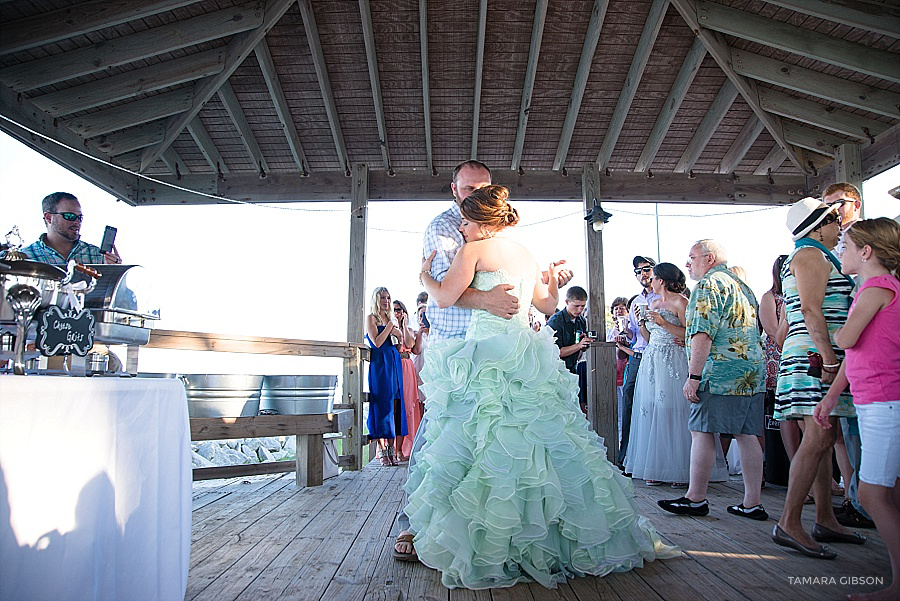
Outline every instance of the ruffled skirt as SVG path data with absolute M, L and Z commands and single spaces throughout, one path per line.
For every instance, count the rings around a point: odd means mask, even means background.
M 422 376 L 424 393 L 427 397 L 425 443 L 408 478 L 409 505 L 404 510 L 410 520 L 416 551 L 424 564 L 441 571 L 444 586 L 477 589 L 511 586 L 522 581 L 535 581 L 552 588 L 570 576 L 604 575 L 643 566 L 643 561 L 678 556 L 681 550 L 662 544 L 652 524 L 637 512 L 631 482 L 607 461 L 605 447 L 579 410 L 577 378 L 564 369 L 550 331 L 537 333 L 525 328 L 479 340 L 447 340 L 433 343 L 426 355 Z

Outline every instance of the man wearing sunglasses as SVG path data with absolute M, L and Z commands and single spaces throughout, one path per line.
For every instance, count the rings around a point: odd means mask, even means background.
M 86 243 L 80 239 L 80 231 L 84 216 L 79 201 L 74 195 L 64 192 L 55 192 L 45 197 L 42 202 L 43 218 L 48 232 L 41 235 L 37 241 L 21 250 L 31 260 L 62 266 L 66 265 L 69 259 L 73 259 L 82 264 L 121 264 L 121 259 L 114 245 L 111 252 L 102 252 L 99 247 Z
M 838 243 L 834 250 L 834 254 L 838 257 L 844 252 L 844 233 L 857 221 L 861 218 L 862 201 L 860 192 L 856 186 L 847 182 L 840 182 L 829 185 L 824 191 L 822 201 L 829 206 L 839 204 L 838 213 L 841 219 L 841 235 Z
M 858 474 L 861 458 L 861 448 L 857 417 L 839 418 L 842 433 L 847 453 L 853 472 L 850 482 L 845 482 L 845 499 L 841 507 L 834 510 L 839 524 L 853 528 L 872 528 L 874 524 L 858 500 Z M 844 235 L 851 226 L 861 219 L 862 201 L 859 189 L 849 182 L 837 182 L 825 188 L 822 201 L 829 206 L 839 204 L 838 212 L 841 224 L 840 238 L 833 253 L 840 259 L 845 247 Z
M 634 298 L 629 316 L 629 326 L 626 331 L 626 338 L 634 352 L 630 358 L 626 367 L 625 380 L 623 391 L 623 405 L 622 428 L 619 451 L 617 459 L 619 467 L 623 469 L 630 437 L 630 426 L 636 381 L 643 353 L 648 343 L 640 334 L 640 306 L 646 306 L 660 296 L 653 293 L 650 283 L 653 275 L 653 266 L 657 263 L 654 259 L 642 256 L 634 256 L 633 261 L 633 269 L 636 279 L 642 287 L 641 292 Z

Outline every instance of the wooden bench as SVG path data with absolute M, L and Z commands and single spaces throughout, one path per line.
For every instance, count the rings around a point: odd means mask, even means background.
M 327 433 L 340 433 L 354 426 L 354 409 L 343 409 L 327 414 L 287 415 L 262 415 L 250 417 L 190 418 L 191 440 L 197 441 L 296 435 L 296 460 L 216 467 L 193 468 L 193 480 L 201 480 L 284 472 L 296 470 L 296 483 L 302 487 L 323 485 L 323 435 Z

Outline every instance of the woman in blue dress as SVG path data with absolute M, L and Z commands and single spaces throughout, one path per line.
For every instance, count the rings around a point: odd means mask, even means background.
M 395 437 L 408 435 L 403 400 L 402 367 L 400 354 L 394 341 L 402 339 L 403 333 L 391 319 L 392 304 L 389 291 L 383 287 L 377 287 L 373 293 L 371 304 L 371 311 L 366 320 L 366 338 L 371 348 L 369 367 L 369 410 L 367 424 L 370 439 L 377 439 L 378 458 L 384 466 L 399 465 L 394 447 Z
M 478 589 L 509 586 L 533 580 L 552 588 L 569 577 L 629 570 L 653 559 L 677 556 L 680 550 L 662 544 L 652 524 L 637 512 L 631 483 L 609 462 L 601 439 L 592 431 L 579 407 L 577 377 L 566 370 L 549 327 L 536 332 L 528 326 L 527 308 L 508 321 L 475 309 L 465 339 L 449 339 L 431 343 L 421 375 L 426 399 L 425 443 L 407 480 L 408 514 L 418 557 L 426 565 L 441 571 L 444 586 Z M 422 281 L 440 308 L 452 305 L 469 285 L 484 290 L 506 282 L 524 309 L 532 304 L 543 313 L 552 313 L 558 303 L 557 274 L 563 265 L 551 265 L 546 280 L 529 251 L 501 235 L 504 229 L 516 223 L 519 215 L 507 202 L 508 190 L 501 186 L 484 186 L 462 201 L 462 231 L 465 241 L 441 283 L 429 276 L 432 255 L 423 264 Z

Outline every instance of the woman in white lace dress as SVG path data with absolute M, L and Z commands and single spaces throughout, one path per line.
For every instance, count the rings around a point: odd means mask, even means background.
M 631 436 L 626 456 L 626 471 L 650 485 L 659 485 L 667 481 L 677 487 L 686 485 L 689 480 L 691 439 L 688 423 L 690 404 L 684 397 L 682 389 L 689 372 L 685 350 L 675 340 L 684 338 L 685 311 L 688 302 L 683 293 L 686 287 L 684 273 L 673 264 L 664 262 L 654 266 L 651 287 L 661 297 L 651 302 L 646 320 L 642 320 L 641 334 L 650 342 L 644 352 L 636 384 L 631 426 Z M 723 456 L 719 456 L 710 480 L 715 481 L 728 480 Z

